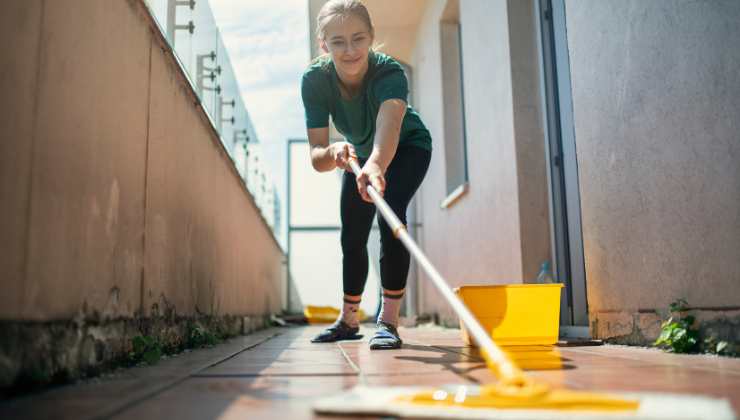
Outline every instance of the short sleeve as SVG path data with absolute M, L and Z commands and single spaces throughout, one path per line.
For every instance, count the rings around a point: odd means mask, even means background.
M 305 111 L 306 124 L 307 128 L 319 128 L 328 127 L 329 123 L 329 112 L 327 104 L 326 93 L 317 89 L 315 81 L 314 82 L 307 72 L 302 78 L 301 93 Z
M 387 67 L 378 75 L 373 89 L 373 93 L 378 102 L 378 106 L 388 99 L 400 99 L 407 102 L 408 90 L 408 82 L 405 74 L 400 64 L 394 63 L 386 65 Z

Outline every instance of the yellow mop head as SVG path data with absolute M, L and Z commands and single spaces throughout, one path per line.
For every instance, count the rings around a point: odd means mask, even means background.
M 372 387 L 358 386 L 344 393 L 317 401 L 314 406 L 314 411 L 320 414 L 392 416 L 403 418 L 488 419 L 521 420 L 527 419 L 580 420 L 605 419 L 612 420 L 733 420 L 735 416 L 727 400 L 684 395 L 651 393 L 637 394 L 612 394 L 609 398 L 638 402 L 636 409 L 618 410 L 609 410 L 601 406 L 597 408 L 588 408 L 588 400 L 582 408 L 573 404 L 574 400 L 567 394 L 568 408 L 557 406 L 558 394 L 570 391 L 554 391 L 549 402 L 541 406 L 503 407 L 496 406 L 494 401 L 486 400 L 484 387 L 465 385 L 451 385 L 435 390 L 413 387 Z M 428 394 L 432 400 L 421 403 L 409 400 L 410 396 L 418 397 Z M 473 400 L 482 404 L 464 404 Z M 591 394 L 601 398 L 605 395 Z M 512 400 L 505 400 L 507 405 Z

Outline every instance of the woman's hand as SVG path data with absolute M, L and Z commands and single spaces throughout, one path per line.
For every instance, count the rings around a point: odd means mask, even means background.
M 364 201 L 372 203 L 372 200 L 367 191 L 368 183 L 373 186 L 376 191 L 382 196 L 385 189 L 386 183 L 383 170 L 378 164 L 369 160 L 363 167 L 357 179 L 358 190 L 361 196 Z
M 339 142 L 333 143 L 330 147 L 331 155 L 337 168 L 352 172 L 349 163 L 350 158 L 358 159 L 353 145 L 347 142 Z

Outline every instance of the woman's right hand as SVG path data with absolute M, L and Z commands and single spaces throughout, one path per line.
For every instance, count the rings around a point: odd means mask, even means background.
M 331 144 L 330 148 L 332 157 L 337 168 L 339 168 L 348 171 L 352 172 L 349 162 L 350 158 L 358 159 L 353 145 L 347 142 L 337 142 L 332 144 Z

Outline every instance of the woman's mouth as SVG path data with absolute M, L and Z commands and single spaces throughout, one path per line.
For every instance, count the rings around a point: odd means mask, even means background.
M 354 59 L 343 59 L 342 61 L 347 64 L 354 64 L 358 63 L 361 59 L 363 57 L 358 57 Z

